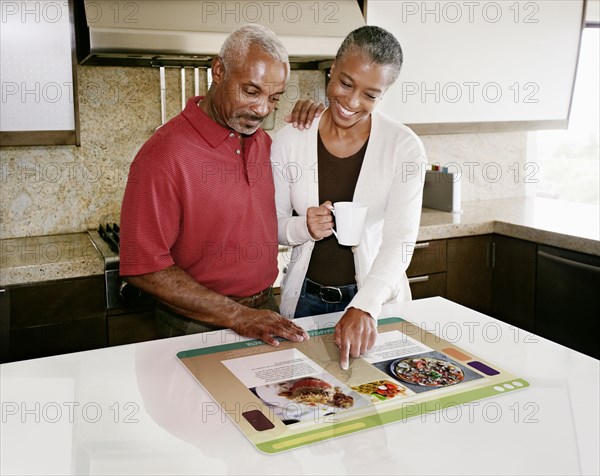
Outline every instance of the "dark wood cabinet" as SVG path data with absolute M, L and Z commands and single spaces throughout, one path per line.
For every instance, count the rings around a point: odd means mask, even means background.
M 446 240 L 432 240 L 434 241 L 422 242 L 417 243 L 409 266 L 407 270 L 407 274 L 413 299 L 419 299 L 429 297 L 439 296 L 446 297 L 446 266 L 447 260 L 446 255 L 447 245 Z
M 528 331 L 534 331 L 535 306 L 536 260 L 537 244 L 522 240 L 499 235 L 493 235 L 492 250 L 492 265 L 493 269 L 492 290 L 492 316 L 503 321 Z
M 438 296 L 446 297 L 446 272 L 442 273 L 435 273 L 420 277 L 415 277 L 409 278 L 409 282 L 413 299 L 419 299 Z
M 492 246 L 493 240 L 492 235 L 447 239 L 447 298 L 453 301 L 480 312 L 490 315 L 492 314 L 492 279 L 493 275 L 492 260 Z
M 0 362 L 4 362 L 8 360 L 9 354 L 10 317 L 10 296 L 9 289 L 1 288 L 0 291 Z
M 453 239 L 448 240 L 447 254 L 448 258 L 447 273 L 447 297 L 451 300 L 526 330 L 534 331 L 535 304 L 536 256 L 537 245 L 534 243 L 501 235 L 494 234 Z
M 109 314 L 107 318 L 108 328 L 108 346 L 121 345 L 145 341 L 154 340 L 160 338 L 156 323 L 156 312 L 154 306 L 146 311 L 113 315 Z
M 55 355 L 101 348 L 106 346 L 106 325 L 104 315 L 91 318 L 25 328 L 12 328 L 10 335 L 10 348 L 9 361 L 21 360 L 51 356 Z
M 9 323 L 8 352 L 2 357 L 4 361 L 20 360 L 99 348 L 107 345 L 107 331 L 104 298 L 104 284 L 103 275 L 89 277 L 6 287 L 5 291 L 7 302 L 2 314 L 2 320 Z
M 600 284 L 600 257 L 547 246 L 498 234 L 485 235 L 456 238 L 428 243 L 415 251 L 408 273 L 414 299 L 439 295 L 463 305 L 596 358 L 600 357 L 596 338 L 600 330 L 600 300 L 597 295 Z

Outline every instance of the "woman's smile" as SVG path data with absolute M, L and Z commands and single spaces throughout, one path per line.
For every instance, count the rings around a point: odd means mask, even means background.
M 359 112 L 353 112 L 345 108 L 338 102 L 336 102 L 337 109 L 340 114 L 345 117 L 351 117 L 357 114 Z

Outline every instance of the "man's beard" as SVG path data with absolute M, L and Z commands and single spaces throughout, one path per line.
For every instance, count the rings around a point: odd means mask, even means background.
M 233 116 L 228 122 L 228 125 L 234 130 L 239 133 L 247 135 L 253 134 L 260 126 L 264 120 L 264 117 L 254 115 L 246 114 L 241 114 Z M 245 120 L 253 121 L 256 125 L 249 125 L 242 122 Z

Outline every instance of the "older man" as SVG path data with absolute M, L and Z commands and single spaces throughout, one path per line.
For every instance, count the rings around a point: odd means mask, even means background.
M 123 202 L 121 218 L 121 275 L 138 288 L 155 296 L 164 305 L 158 313 L 167 330 L 166 335 L 178 335 L 205 331 L 217 328 L 230 328 L 244 336 L 258 338 L 272 345 L 278 345 L 277 336 L 297 342 L 309 338 L 305 331 L 273 310 L 270 288 L 277 275 L 277 227 L 273 182 L 269 158 L 271 139 L 259 127 L 266 116 L 275 108 L 289 78 L 288 55 L 278 38 L 268 28 L 252 25 L 237 30 L 229 36 L 212 64 L 213 83 L 206 97 L 192 97 L 182 112 L 162 127 L 143 145 L 132 164 Z

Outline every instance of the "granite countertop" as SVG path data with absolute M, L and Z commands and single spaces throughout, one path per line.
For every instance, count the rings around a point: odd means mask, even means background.
M 528 198 L 512 198 L 463 202 L 463 213 L 452 213 L 423 208 L 418 241 L 423 241 L 495 233 L 543 244 L 600 256 L 600 223 L 599 208 L 595 206 L 532 197 Z M 104 274 L 104 261 L 86 232 L 60 235 L 18 238 L 0 240 L 1 253 L 0 268 L 0 286 L 21 284 Z
M 543 244 L 594 255 L 600 255 L 600 219 L 598 206 L 532 197 L 530 198 L 513 198 L 462 202 L 463 213 L 452 213 L 424 208 L 422 214 L 418 241 L 424 241 L 481 234 L 495 233 Z
M 0 240 L 0 286 L 12 285 L 81 277 L 95 275 L 102 275 L 104 271 L 104 260 L 93 244 L 88 234 L 83 232 L 78 233 L 7 239 Z

